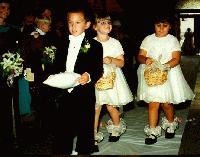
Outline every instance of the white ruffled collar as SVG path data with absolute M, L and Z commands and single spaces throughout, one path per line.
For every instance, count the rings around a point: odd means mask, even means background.
M 37 29 L 30 34 L 33 35 L 36 33 L 38 33 L 40 35 L 45 35 L 46 33 L 47 32 L 43 32 L 41 29 L 37 28 L 35 28 Z

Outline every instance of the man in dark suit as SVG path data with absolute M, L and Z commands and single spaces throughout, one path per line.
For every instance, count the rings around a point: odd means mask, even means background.
M 93 153 L 94 149 L 94 125 L 95 103 L 95 89 L 94 87 L 97 80 L 102 76 L 103 70 L 103 65 L 102 61 L 103 55 L 103 49 L 101 44 L 90 37 L 87 33 L 87 31 L 91 24 L 89 16 L 90 15 L 84 7 L 79 8 L 77 4 L 76 7 L 70 6 L 72 10 L 68 10 L 67 15 L 68 28 L 71 35 L 67 36 L 65 40 L 59 41 L 59 45 L 57 45 L 57 51 L 55 59 L 54 73 L 64 72 L 64 71 L 77 73 L 81 75 L 78 81 L 80 84 L 76 87 L 63 90 L 64 89 L 54 89 L 58 95 L 56 101 L 58 104 L 58 113 L 56 118 L 55 140 L 53 146 L 53 153 L 56 155 L 71 155 L 73 148 L 73 142 L 75 137 L 77 137 L 76 146 L 75 150 L 80 154 L 85 155 Z

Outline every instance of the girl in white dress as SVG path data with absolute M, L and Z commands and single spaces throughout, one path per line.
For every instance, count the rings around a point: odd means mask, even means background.
M 178 104 L 187 100 L 191 100 L 194 98 L 194 94 L 184 78 L 180 65 L 181 52 L 181 48 L 179 42 L 176 37 L 168 33 L 171 27 L 170 17 L 165 16 L 157 16 L 154 24 L 155 33 L 147 36 L 141 43 L 140 50 L 138 56 L 138 60 L 140 64 L 137 72 L 138 78 L 138 82 L 137 99 L 145 101 L 148 105 L 148 114 L 149 125 L 145 126 L 144 132 L 148 136 L 145 140 L 145 144 L 153 144 L 157 142 L 157 137 L 161 135 L 161 128 L 165 130 L 165 138 L 173 138 L 176 130 L 178 126 L 178 119 L 174 117 L 174 111 L 173 104 Z M 168 72 L 167 79 L 165 83 L 155 86 L 150 86 L 145 82 L 144 73 L 145 68 L 156 63 L 156 62 L 160 63 L 160 70 Z M 165 115 L 162 119 L 162 127 L 158 126 L 159 113 L 158 113 L 160 105 L 164 111 Z
M 95 23 L 93 28 L 97 32 L 97 36 L 94 38 L 101 43 L 102 43 L 103 49 L 103 54 L 104 72 L 103 76 L 105 76 L 111 72 L 115 72 L 116 76 L 114 84 L 114 86 L 112 89 L 102 90 L 95 89 L 96 96 L 95 129 L 94 127 L 95 133 L 95 138 L 96 142 L 100 142 L 103 138 L 103 134 L 100 132 L 98 132 L 98 128 L 100 112 L 101 112 L 102 105 L 106 104 L 106 106 L 111 118 L 108 122 L 107 129 L 110 134 L 109 141 L 111 142 L 115 142 L 119 140 L 120 136 L 124 133 L 126 129 L 126 125 L 124 120 L 120 117 L 120 113 L 117 107 L 128 104 L 129 102 L 133 101 L 133 96 L 129 87 L 127 83 L 124 75 L 121 69 L 124 65 L 124 52 L 122 46 L 118 40 L 111 37 L 109 35 L 112 29 L 112 25 L 110 16 L 105 14 L 101 14 L 97 15 Z

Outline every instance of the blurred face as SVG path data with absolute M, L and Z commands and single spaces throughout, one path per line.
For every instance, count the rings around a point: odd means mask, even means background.
M 43 17 L 51 17 L 52 13 L 51 10 L 47 9 L 46 8 L 42 14 Z
M 34 24 L 35 20 L 35 17 L 32 15 L 27 15 L 29 16 L 25 16 L 24 19 L 24 24 L 26 25 L 30 25 Z
M 9 16 L 10 12 L 10 7 L 9 3 L 0 3 L 0 18 L 5 19 Z
M 165 23 L 156 23 L 155 26 L 155 33 L 157 37 L 163 37 L 167 35 L 171 27 L 171 25 L 167 22 L 163 22 Z
M 70 12 L 72 13 L 68 13 L 67 18 L 68 24 L 68 28 L 71 35 L 76 36 L 77 36 L 83 33 L 83 31 L 84 33 L 86 29 L 88 29 L 91 23 L 84 18 L 84 14 L 81 12 Z
M 40 21 L 39 23 L 38 21 L 37 27 L 44 32 L 48 32 L 50 29 L 50 24 L 45 22 Z
M 97 32 L 98 33 L 106 35 L 110 33 L 112 29 L 112 24 L 110 20 L 106 20 L 102 19 L 101 20 L 97 20 L 97 22 L 95 26 L 94 27 L 94 28 Z

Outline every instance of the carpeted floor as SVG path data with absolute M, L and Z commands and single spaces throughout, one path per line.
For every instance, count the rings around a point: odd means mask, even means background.
M 147 109 L 145 104 L 136 104 L 134 109 L 133 109 L 124 113 L 124 120 L 126 120 L 127 124 L 127 131 L 123 134 L 118 142 L 114 143 L 112 143 L 108 142 L 108 134 L 105 127 L 101 127 L 100 130 L 104 133 L 105 137 L 105 138 L 99 145 L 100 152 L 96 153 L 93 154 L 96 155 L 178 155 L 179 149 L 181 142 L 182 135 L 184 131 L 185 124 L 187 120 L 188 109 L 188 105 L 184 104 L 180 107 L 176 109 L 176 115 L 181 121 L 179 128 L 176 132 L 176 137 L 172 139 L 165 139 L 164 135 L 164 131 L 162 131 L 162 136 L 158 138 L 158 142 L 156 144 L 152 145 L 147 145 L 143 142 L 146 137 L 143 130 L 144 130 L 144 126 L 147 125 L 148 121 L 148 114 Z M 106 114 L 103 118 L 104 121 L 107 121 L 109 118 Z M 162 111 L 160 111 L 160 118 L 164 116 Z
M 157 143 L 153 145 L 145 145 L 144 143 L 145 135 L 143 130 L 145 125 L 147 124 L 148 116 L 147 109 L 145 103 L 141 102 L 137 102 L 131 103 L 124 107 L 123 117 L 127 124 L 127 130 L 121 137 L 119 141 L 114 143 L 108 142 L 108 134 L 106 131 L 105 125 L 99 129 L 104 133 L 105 137 L 103 141 L 99 145 L 99 152 L 92 154 L 95 155 L 134 155 L 138 156 L 143 155 L 183 155 L 200 154 L 200 115 L 200 74 L 198 73 L 199 65 L 199 56 L 195 57 L 182 57 L 182 61 L 181 63 L 185 77 L 192 89 L 195 90 L 196 96 L 195 100 L 191 102 L 182 103 L 175 108 L 175 114 L 180 120 L 180 124 L 178 129 L 177 129 L 175 138 L 171 139 L 165 139 L 164 134 L 159 138 Z M 33 120 L 32 123 L 27 123 L 21 131 L 23 136 L 18 140 L 17 146 L 19 154 L 29 157 L 29 156 L 33 157 L 46 156 L 51 156 L 51 148 L 53 136 L 50 134 L 45 134 L 43 130 L 40 129 L 40 124 L 37 123 L 37 121 Z M 103 122 L 106 122 L 109 118 L 108 114 L 105 114 L 102 119 Z M 160 113 L 160 117 L 164 116 L 162 110 Z

